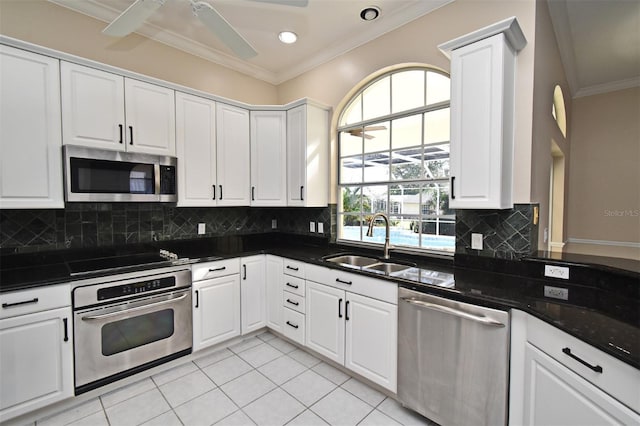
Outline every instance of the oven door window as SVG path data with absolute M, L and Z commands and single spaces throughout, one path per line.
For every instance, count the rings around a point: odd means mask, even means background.
M 154 164 L 148 164 L 78 158 L 72 157 L 70 161 L 71 175 L 71 192 L 77 193 L 153 194 L 155 190 Z
M 102 352 L 103 356 L 109 356 L 157 341 L 165 339 L 173 335 L 174 331 L 174 313 L 173 309 L 166 309 L 109 323 L 104 325 L 101 330 Z

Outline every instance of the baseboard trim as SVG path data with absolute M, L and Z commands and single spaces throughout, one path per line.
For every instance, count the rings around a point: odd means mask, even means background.
M 595 245 L 612 246 L 632 248 L 640 248 L 640 242 L 613 241 L 601 240 L 587 239 L 573 238 L 569 238 L 566 243 L 581 244 L 588 244 Z

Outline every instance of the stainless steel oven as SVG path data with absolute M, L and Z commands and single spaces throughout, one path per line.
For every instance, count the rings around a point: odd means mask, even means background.
M 74 284 L 73 295 L 75 343 L 75 379 L 76 395 L 134 373 L 192 352 L 191 272 L 183 266 L 161 270 L 153 270 L 85 280 Z

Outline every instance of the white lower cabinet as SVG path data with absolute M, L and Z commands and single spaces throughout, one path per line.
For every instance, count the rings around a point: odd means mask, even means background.
M 24 292 L 18 292 L 1 297 L 3 304 L 2 312 L 4 319 L 0 320 L 0 422 L 73 396 L 74 392 L 73 367 L 73 345 L 72 314 L 70 306 L 41 310 L 49 302 L 43 300 L 42 296 L 50 293 L 50 288 L 40 295 L 35 290 L 26 291 L 23 298 L 14 302 L 6 299 L 12 299 Z M 66 305 L 70 304 L 70 286 L 63 286 L 60 292 L 64 292 L 67 300 Z M 32 313 L 9 316 L 14 309 L 16 313 L 31 309 Z M 15 308 L 11 306 L 15 302 Z
M 283 289 L 283 259 L 279 257 L 270 255 L 266 255 L 265 259 L 266 295 L 266 325 L 271 329 L 278 332 L 283 332 L 283 308 L 281 296 Z
M 392 304 L 322 284 L 306 281 L 306 346 L 324 356 L 344 366 L 395 393 L 397 385 L 397 306 Z
M 640 371 L 586 343 L 526 313 L 514 310 L 512 314 L 509 425 L 595 425 L 640 424 Z
M 531 425 L 559 425 L 570 426 L 595 425 L 640 424 L 640 416 L 575 373 L 532 345 L 527 342 L 525 350 L 525 389 L 524 424 Z
M 193 283 L 193 346 L 193 352 L 240 335 L 241 330 L 240 307 L 240 278 L 238 274 L 200 281 Z
M 239 258 L 200 263 L 192 267 L 193 339 L 193 352 L 200 350 L 240 335 L 241 331 L 240 270 Z
M 247 257 L 241 259 L 241 312 L 242 335 L 246 334 L 266 326 L 266 293 L 267 289 L 265 275 L 265 254 Z

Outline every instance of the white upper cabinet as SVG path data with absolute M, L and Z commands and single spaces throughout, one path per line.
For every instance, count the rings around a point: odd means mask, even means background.
M 63 143 L 105 149 L 122 150 L 161 155 L 175 156 L 175 106 L 174 91 L 164 87 L 128 78 L 92 68 L 66 62 L 62 62 L 61 70 L 63 127 Z
M 329 123 L 328 110 L 311 104 L 305 104 L 287 111 L 287 206 L 314 207 L 327 207 L 329 190 Z
M 207 99 L 186 94 L 176 91 L 176 151 L 180 164 L 178 168 L 178 206 L 197 206 L 204 207 L 217 205 L 216 156 L 216 102 Z
M 512 192 L 513 170 L 516 54 L 527 43 L 515 18 L 511 18 L 439 46 L 441 50 L 451 52 L 451 116 L 450 171 L 451 179 L 450 208 L 491 209 L 513 208 Z
M 283 111 L 250 111 L 251 129 L 251 206 L 287 206 L 286 187 L 287 124 L 287 114 Z
M 124 77 L 118 75 L 66 62 L 61 62 L 61 78 L 63 121 L 63 139 L 64 143 L 105 149 L 124 150 L 125 142 Z
M 2 45 L 0 49 L 0 208 L 64 208 L 62 168 L 60 95 L 59 77 L 59 60 L 25 51 Z
M 249 111 L 222 103 L 217 103 L 216 110 L 217 167 L 218 193 L 216 194 L 219 206 L 250 206 L 250 136 Z

